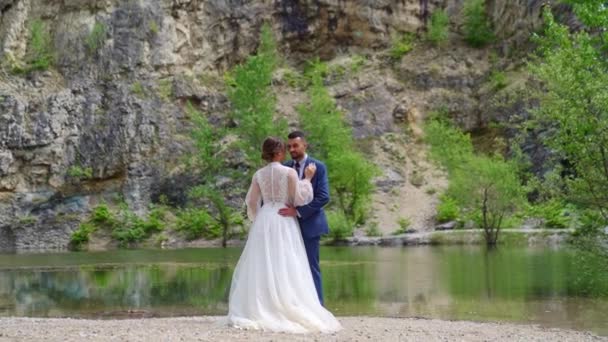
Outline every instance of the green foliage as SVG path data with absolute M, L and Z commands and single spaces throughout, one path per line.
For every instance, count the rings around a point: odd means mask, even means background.
M 183 232 L 188 240 L 193 240 L 202 237 L 214 239 L 221 236 L 220 227 L 215 222 L 209 213 L 204 209 L 199 209 L 191 208 L 189 209 L 184 209 L 177 214 L 178 219 L 176 229 L 178 231 Z
M 205 182 L 215 176 L 214 172 L 218 172 L 222 169 L 223 161 L 217 155 L 221 150 L 219 141 L 225 133 L 222 129 L 216 128 L 210 125 L 207 118 L 201 113 L 189 102 L 186 105 L 186 112 L 194 126 L 191 132 L 191 136 L 194 141 L 196 149 L 196 153 L 191 156 L 191 161 L 196 168 L 206 177 Z
M 436 219 L 439 223 L 443 223 L 453 221 L 458 218 L 460 213 L 460 209 L 457 202 L 452 198 L 443 194 L 440 198 L 440 202 L 437 208 L 437 212 Z
M 116 221 L 114 215 L 110 211 L 109 207 L 104 203 L 103 203 L 94 208 L 91 216 L 92 222 L 98 224 L 102 224 L 111 226 L 115 224 Z
M 367 61 L 365 57 L 360 55 L 354 55 L 351 60 L 340 63 L 329 64 L 321 61 L 319 57 L 317 57 L 307 62 L 304 72 L 305 81 L 305 85 L 310 86 L 312 83 L 313 78 L 318 76 L 322 79 L 324 84 L 331 84 L 336 82 L 342 80 L 350 74 L 348 73 L 354 74 L 358 73 L 363 67 Z
M 337 109 L 335 102 L 323 84 L 322 76 L 327 67 L 323 63 L 319 63 L 310 69 L 308 74 L 311 79 L 311 86 L 309 90 L 310 103 L 298 107 L 303 128 L 308 132 L 308 140 L 314 143 L 314 152 L 317 157 L 326 162 L 330 187 L 332 195 L 341 211 L 352 224 L 359 224 L 365 221 L 368 210 L 366 206 L 370 200 L 373 189 L 372 179 L 379 171 L 356 149 L 353 141 L 351 128 L 344 122 L 344 114 Z
M 68 175 L 73 178 L 82 179 L 88 179 L 92 178 L 92 169 L 91 167 L 83 168 L 79 166 L 75 165 L 71 166 L 68 170 Z
M 437 9 L 431 16 L 430 25 L 428 29 L 427 36 L 427 40 L 434 44 L 438 46 L 444 44 L 448 40 L 449 28 L 449 18 L 446 9 Z
M 155 20 L 151 20 L 148 25 L 151 33 L 156 34 L 159 32 L 159 28 L 158 24 Z
M 367 59 L 365 56 L 359 55 L 358 54 L 353 56 L 350 65 L 350 71 L 355 74 L 357 74 L 365 65 L 367 61 Z
M 131 92 L 137 96 L 137 97 L 141 98 L 145 97 L 145 91 L 143 86 L 141 82 L 137 81 L 131 85 Z
M 158 89 L 158 93 L 159 97 L 165 101 L 170 101 L 173 95 L 173 87 L 172 80 L 170 79 L 162 79 L 157 82 Z
M 201 175 L 201 184 L 191 190 L 189 194 L 191 200 L 198 201 L 204 201 L 211 205 L 211 209 L 206 213 L 213 222 L 208 231 L 203 230 L 202 225 L 190 224 L 189 237 L 194 238 L 201 235 L 207 237 L 212 237 L 213 226 L 221 228 L 222 245 L 225 247 L 228 239 L 233 236 L 232 227 L 243 225 L 242 215 L 235 209 L 226 204 L 226 198 L 222 191 L 216 186 L 215 177 L 221 174 L 226 174 L 225 160 L 219 156 L 224 150 L 221 141 L 224 132 L 211 126 L 206 118 L 188 102 L 187 112 L 194 124 L 191 134 L 196 147 L 196 153 L 191 156 L 191 163 Z M 198 213 L 194 218 L 201 220 L 206 219 L 202 213 Z
M 52 45 L 52 38 L 45 24 L 39 20 L 34 20 L 31 24 L 29 29 L 30 37 L 28 43 L 26 55 L 25 59 L 26 63 L 26 67 L 21 67 L 16 65 L 14 71 L 17 72 L 28 72 L 34 70 L 46 70 L 53 64 L 54 60 Z
M 523 221 L 521 214 L 517 213 L 514 215 L 506 216 L 503 218 L 502 225 L 505 228 L 510 229 L 514 229 L 521 228 Z
M 80 250 L 84 244 L 88 243 L 89 241 L 90 234 L 96 230 L 95 226 L 91 223 L 85 222 L 80 225 L 78 229 L 73 232 L 70 238 L 69 248 L 73 250 Z
M 308 84 L 308 79 L 296 71 L 292 69 L 285 69 L 282 74 L 283 78 L 283 79 L 290 87 L 295 88 L 305 88 Z
M 341 153 L 337 151 L 332 151 L 329 158 L 326 159 L 329 170 L 330 186 L 334 191 L 337 198 L 337 203 L 339 207 L 349 220 L 356 225 L 365 222 L 368 212 L 368 207 L 374 187 L 371 179 L 376 175 L 378 171 L 375 166 L 362 155 L 356 151 L 352 150 Z
M 608 27 L 608 7 L 605 0 L 561 0 L 561 2 L 573 5 L 574 10 L 578 18 L 590 27 L 599 28 L 604 28 Z
M 540 100 L 540 106 L 531 112 L 532 116 L 528 127 L 544 129 L 543 143 L 548 146 L 559 159 L 567 161 L 570 166 L 569 176 L 562 177 L 567 198 L 582 208 L 593 208 L 600 211 L 607 222 L 608 219 L 608 61 L 592 37 L 584 31 L 570 33 L 568 28 L 555 22 L 549 10 L 544 12 L 545 22 L 545 33 L 543 37 L 537 37 L 536 41 L 539 47 L 529 68 L 533 75 L 543 83 L 543 89 L 536 94 Z
M 18 222 L 22 225 L 27 225 L 36 223 L 37 221 L 36 217 L 35 217 L 31 215 L 27 215 L 19 218 Z
M 431 157 L 446 167 L 450 180 L 447 195 L 456 201 L 459 207 L 469 212 L 479 212 L 481 226 L 484 230 L 487 244 L 496 244 L 503 220 L 522 206 L 524 202 L 524 190 L 518 177 L 518 166 L 497 155 L 493 156 L 478 155 L 474 153 L 470 137 L 440 119 L 432 119 L 425 127 L 428 141 L 431 146 Z
M 224 194 L 217 188 L 207 185 L 203 185 L 195 187 L 191 190 L 190 195 L 193 198 L 203 198 L 209 201 L 213 205 L 213 209 L 211 212 L 211 217 L 217 226 L 221 227 L 222 246 L 226 247 L 228 239 L 234 235 L 234 232 L 230 229 L 236 226 L 242 226 L 244 222 L 243 216 L 236 210 L 226 204 L 226 200 Z
M 139 242 L 148 237 L 153 233 L 161 231 L 165 223 L 165 211 L 161 208 L 153 208 L 146 219 L 141 218 L 134 213 L 122 202 L 118 210 L 111 210 L 107 204 L 103 203 L 94 208 L 88 221 L 81 225 L 81 229 L 75 233 L 74 248 L 79 248 L 82 243 L 77 242 L 83 240 L 86 235 L 87 242 L 89 234 L 93 231 L 99 229 L 107 230 L 111 231 L 111 236 L 118 241 L 120 247 L 126 247 L 133 243 Z
M 89 54 L 92 55 L 97 52 L 99 48 L 103 45 L 106 37 L 106 28 L 104 24 L 96 21 L 91 31 L 85 39 L 85 45 Z
M 380 236 L 382 235 L 378 227 L 378 222 L 370 222 L 367 227 L 365 231 L 366 236 L 371 237 L 375 237 Z
M 328 210 L 326 213 L 328 221 L 328 224 L 331 228 L 328 237 L 333 241 L 340 241 L 352 236 L 354 229 L 353 225 L 342 212 L 338 211 Z
M 141 241 L 150 236 L 151 233 L 157 232 L 162 230 L 162 224 L 161 219 L 158 215 L 150 214 L 146 220 L 141 218 L 124 206 L 117 215 L 117 221 L 114 225 L 111 236 L 119 242 L 119 246 L 126 247 L 133 243 Z
M 572 217 L 568 212 L 566 203 L 555 199 L 532 206 L 528 210 L 527 215 L 531 217 L 542 218 L 546 227 L 549 228 L 568 228 L 571 224 Z
M 400 217 L 397 221 L 397 225 L 398 223 L 399 227 L 394 233 L 393 231 L 393 235 L 396 235 L 405 234 L 410 227 L 411 225 L 411 221 L 409 218 L 405 217 Z
M 503 89 L 507 87 L 508 84 L 506 75 L 504 72 L 500 71 L 493 71 L 490 75 L 489 80 L 492 87 L 495 91 L 498 91 Z
M 520 183 L 515 165 L 497 156 L 491 157 L 474 155 L 463 161 L 464 167 L 457 169 L 454 173 L 447 193 L 456 200 L 462 207 L 481 210 L 481 226 L 486 234 L 486 241 L 490 244 L 495 244 L 498 238 L 499 231 L 505 218 L 519 209 L 524 202 L 523 188 Z
M 259 150 L 264 139 L 269 136 L 282 136 L 286 130 L 287 126 L 285 120 L 275 120 L 274 116 L 276 100 L 271 87 L 272 76 L 278 62 L 278 58 L 275 39 L 269 26 L 265 24 L 262 28 L 259 48 L 256 55 L 249 57 L 245 63 L 237 66 L 226 76 L 227 92 L 233 109 L 232 116 L 238 123 L 238 129 L 241 140 L 241 147 L 245 152 L 251 165 L 254 169 L 262 165 Z
M 581 211 L 579 218 L 578 226 L 573 235 L 577 237 L 585 236 L 594 237 L 601 235 L 601 229 L 605 227 L 606 223 L 604 218 L 599 211 L 590 209 Z
M 492 42 L 495 38 L 494 34 L 492 30 L 490 21 L 487 16 L 485 10 L 485 0 L 465 0 L 463 9 L 464 21 L 465 40 L 473 47 L 482 47 Z
M 413 45 L 414 37 L 412 34 L 404 34 L 394 38 L 389 53 L 391 57 L 396 60 L 399 60 L 413 49 Z
M 588 234 L 580 234 L 571 242 L 577 252 L 572 259 L 574 264 L 573 269 L 577 271 L 572 280 L 573 286 L 571 287 L 578 290 L 577 292 L 587 296 L 598 297 L 604 297 L 608 296 L 608 266 L 608 249 L 605 247 L 608 242 L 606 235 L 600 235 L 591 232 Z
M 464 134 L 458 130 L 453 128 L 450 123 L 446 120 L 441 112 L 430 113 L 431 119 L 425 124 L 425 140 L 432 147 L 430 153 L 431 158 L 440 163 L 450 174 L 458 169 L 462 161 L 473 155 L 473 148 L 470 136 L 468 134 Z

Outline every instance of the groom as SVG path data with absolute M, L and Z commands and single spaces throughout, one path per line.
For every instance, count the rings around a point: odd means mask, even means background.
M 304 134 L 299 131 L 294 131 L 288 135 L 288 149 L 292 159 L 284 164 L 287 166 L 294 168 L 298 174 L 300 179 L 304 179 L 304 169 L 311 163 L 316 164 L 316 172 L 311 181 L 314 194 L 313 200 L 309 204 L 298 207 L 288 206 L 279 210 L 279 214 L 283 216 L 297 217 L 299 222 L 308 259 L 312 275 L 320 303 L 323 305 L 323 292 L 322 287 L 321 272 L 319 264 L 319 258 L 320 236 L 329 232 L 328 224 L 323 208 L 329 201 L 329 188 L 327 174 L 325 165 L 319 161 L 307 156 L 306 151 L 308 146 Z

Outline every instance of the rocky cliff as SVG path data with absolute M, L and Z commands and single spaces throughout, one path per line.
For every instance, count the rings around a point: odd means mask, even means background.
M 431 218 L 436 196 L 429 188 L 439 189 L 446 184 L 424 159 L 424 146 L 419 143 L 419 123 L 428 111 L 443 105 L 469 131 L 481 127 L 491 115 L 482 101 L 491 69 L 497 67 L 491 57 L 498 55 L 502 68 L 517 70 L 517 64 L 506 57 L 528 45 L 529 33 L 539 27 L 541 1 L 519 0 L 490 0 L 487 7 L 500 42 L 488 49 L 477 50 L 465 47 L 460 36 L 462 0 L 361 0 L 345 1 L 323 0 L 159 0 L 155 1 L 133 0 L 0 0 L 0 249 L 23 248 L 64 248 L 83 216 L 99 201 L 122 197 L 134 212 L 145 213 L 148 204 L 164 193 L 176 204 L 195 180 L 181 172 L 181 157 L 192 147 L 188 137 L 189 121 L 183 106 L 189 100 L 220 125 L 230 106 L 222 89 L 222 73 L 256 50 L 261 24 L 270 22 L 288 65 L 296 69 L 315 55 L 338 65 L 355 54 L 366 56 L 363 70 L 330 83 L 329 87 L 354 127 L 355 138 L 372 140 L 376 162 L 386 170 L 378 180 L 379 189 L 375 205 L 380 225 L 395 226 L 395 212 L 411 215 L 416 229 L 423 229 Z M 420 43 L 398 63 L 386 60 L 386 51 L 395 36 L 405 33 L 423 34 L 431 12 L 437 8 L 446 8 L 451 20 L 450 44 L 443 49 Z M 31 23 L 40 22 L 55 60 L 49 70 L 19 72 L 31 48 Z M 304 91 L 289 88 L 277 75 L 276 89 L 280 114 L 289 117 L 293 127 L 297 126 L 294 105 L 307 99 Z

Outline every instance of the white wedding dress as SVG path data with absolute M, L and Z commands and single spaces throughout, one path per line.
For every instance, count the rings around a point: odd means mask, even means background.
M 313 199 L 313 190 L 310 182 L 306 180 L 299 180 L 295 170 L 284 166 L 274 161 L 256 172 L 246 198 L 248 217 L 253 221 L 246 244 L 234 272 L 230 291 L 228 321 L 230 325 L 240 328 L 296 333 L 319 332 L 331 333 L 341 329 L 341 325 L 335 317 L 321 305 L 318 299 L 309 266 L 297 218 L 280 216 L 277 212 L 287 203 L 297 206 L 305 205 Z

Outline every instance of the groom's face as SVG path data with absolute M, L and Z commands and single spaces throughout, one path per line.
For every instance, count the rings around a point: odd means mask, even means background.
M 296 160 L 300 160 L 301 159 L 305 156 L 307 145 L 306 141 L 299 137 L 296 138 L 288 140 L 288 150 L 290 154 L 292 159 Z

